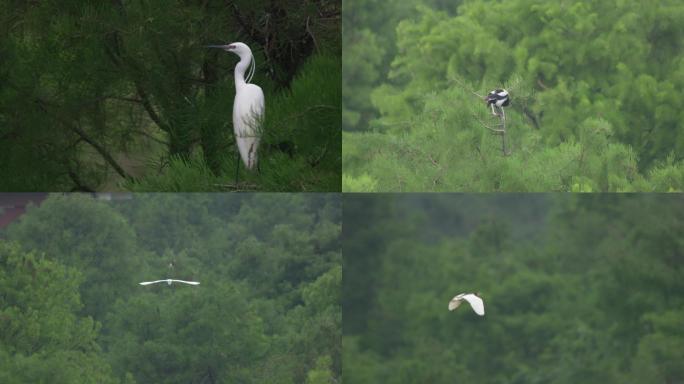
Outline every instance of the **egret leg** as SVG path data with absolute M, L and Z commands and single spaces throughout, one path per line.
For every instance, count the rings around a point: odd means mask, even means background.
M 496 114 L 494 107 L 495 109 L 494 104 L 490 104 L 491 110 L 492 110 L 492 114 L 495 116 L 498 116 L 497 112 Z
M 240 159 L 240 155 L 239 151 L 236 151 L 236 161 L 235 182 L 235 186 L 237 187 L 239 180 L 239 169 Z

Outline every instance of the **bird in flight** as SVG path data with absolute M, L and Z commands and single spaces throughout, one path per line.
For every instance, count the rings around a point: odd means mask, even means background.
M 484 304 L 482 298 L 476 293 L 461 293 L 453 298 L 449 303 L 448 306 L 449 311 L 452 311 L 459 307 L 463 300 L 468 302 L 476 314 L 477 314 L 483 317 L 485 313 L 484 308 Z
M 146 282 L 141 282 L 138 284 L 143 285 L 149 285 L 153 284 L 166 282 L 169 286 L 173 283 L 171 282 L 177 282 L 192 285 L 198 285 L 201 283 L 192 281 L 186 281 L 174 279 L 165 279 L 161 280 Z

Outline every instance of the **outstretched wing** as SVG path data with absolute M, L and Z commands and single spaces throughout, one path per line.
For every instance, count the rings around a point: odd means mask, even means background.
M 449 302 L 448 307 L 449 310 L 452 311 L 459 307 L 465 294 L 462 293 L 456 296 Z
M 187 281 L 172 279 L 172 281 L 177 282 L 193 285 L 197 285 L 201 284 L 199 282 Z
M 156 280 L 158 281 L 144 282 L 139 283 L 139 285 L 148 285 L 162 282 L 166 282 L 166 280 Z
M 463 299 L 467 300 L 477 315 L 484 316 L 485 313 L 483 300 L 478 296 L 474 294 L 467 294 L 463 296 Z

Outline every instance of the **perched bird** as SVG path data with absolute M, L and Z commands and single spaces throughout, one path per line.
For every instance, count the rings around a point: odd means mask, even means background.
M 255 60 L 251 50 L 245 43 L 235 42 L 227 45 L 212 45 L 207 47 L 221 49 L 235 54 L 241 58 L 234 70 L 234 77 L 236 93 L 234 100 L 232 119 L 239 155 L 247 169 L 252 170 L 257 167 L 257 151 L 259 146 L 261 134 L 261 125 L 263 121 L 265 109 L 265 100 L 263 90 L 258 86 L 250 83 L 255 72 Z M 238 176 L 239 161 L 236 166 L 236 185 Z
M 470 305 L 476 314 L 483 316 L 485 314 L 483 301 L 477 293 L 461 293 L 453 298 L 448 305 L 448 310 L 452 311 L 459 307 L 459 306 L 463 300 L 467 301 Z
M 192 281 L 187 281 L 172 279 L 164 279 L 162 280 L 153 281 L 147 282 L 142 282 L 138 284 L 143 285 L 148 285 L 152 284 L 165 282 L 169 285 L 173 284 L 172 283 L 172 282 L 176 282 L 193 285 L 198 285 L 201 283 Z
M 494 109 L 495 106 L 503 112 L 503 107 L 510 105 L 510 98 L 508 92 L 504 89 L 497 89 L 490 92 L 485 99 L 486 103 L 491 106 L 492 111 L 493 115 L 498 116 Z

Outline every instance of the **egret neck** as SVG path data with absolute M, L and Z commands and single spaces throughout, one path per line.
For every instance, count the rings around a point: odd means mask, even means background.
M 245 78 L 245 73 L 248 69 L 252 59 L 250 53 L 246 52 L 241 52 L 239 55 L 240 59 L 239 63 L 235 67 L 234 73 L 236 92 L 243 88 L 246 83 Z

